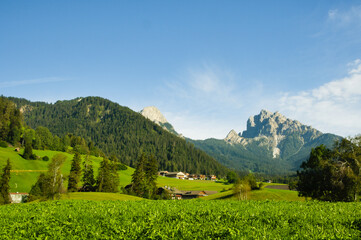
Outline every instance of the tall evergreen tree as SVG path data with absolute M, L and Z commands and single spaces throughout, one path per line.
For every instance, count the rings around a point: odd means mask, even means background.
M 7 163 L 3 169 L 3 172 L 1 176 L 0 183 L 0 204 L 8 204 L 11 202 L 10 199 L 9 191 L 10 189 L 10 183 L 9 185 L 10 179 L 10 172 L 11 168 L 10 159 L 9 160 L 8 158 Z
M 34 159 L 35 157 L 34 153 L 33 155 L 33 150 L 31 142 L 27 140 L 25 143 L 25 147 L 23 155 L 23 158 L 28 160 L 30 159 Z
M 94 177 L 94 172 L 92 164 L 90 158 L 89 160 L 89 156 L 87 156 L 83 163 L 83 178 L 82 176 L 83 185 L 80 191 L 87 192 L 95 191 L 94 190 L 94 186 L 96 182 L 95 178 Z
M 101 192 L 116 192 L 118 191 L 119 183 L 119 176 L 116 169 L 116 164 L 105 158 L 104 157 L 102 161 L 98 171 L 98 175 L 96 187 L 96 191 Z
M 147 192 L 145 197 L 148 198 L 154 198 L 157 190 L 156 182 L 158 175 L 158 164 L 156 159 L 154 155 L 153 154 L 149 154 L 147 158 L 145 163 L 144 168 L 146 184 Z
M 131 190 L 134 194 L 138 196 L 143 197 L 146 191 L 147 186 L 144 168 L 145 165 L 147 160 L 146 157 L 145 153 L 141 153 L 141 154 L 136 165 L 136 167 L 134 172 L 132 175 L 132 185 Z
M 81 155 L 77 152 L 76 152 L 72 161 L 71 166 L 70 172 L 68 180 L 68 192 L 74 192 L 78 191 L 78 185 L 80 181 L 81 173 Z

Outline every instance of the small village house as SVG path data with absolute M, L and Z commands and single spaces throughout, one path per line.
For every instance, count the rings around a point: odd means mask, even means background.
M 167 172 L 169 173 L 165 174 L 166 177 L 180 179 L 185 179 L 185 174 L 182 172 Z

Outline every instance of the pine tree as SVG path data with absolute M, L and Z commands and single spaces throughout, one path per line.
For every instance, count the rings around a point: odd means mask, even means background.
M 153 154 L 149 154 L 147 158 L 145 163 L 144 168 L 146 184 L 147 192 L 145 197 L 148 198 L 154 198 L 157 190 L 156 182 L 158 175 L 158 164 L 156 159 L 154 155 Z
M 25 147 L 23 155 L 23 158 L 28 160 L 30 159 L 34 159 L 34 155 L 32 149 L 33 151 L 32 146 L 32 145 L 30 141 L 26 141 L 25 143 Z
M 116 192 L 118 191 L 119 183 L 119 176 L 117 172 L 116 165 L 116 163 L 111 162 L 107 159 L 103 157 L 103 161 L 102 161 L 98 171 L 98 176 L 97 180 L 96 191 L 101 192 Z
M 0 204 L 8 204 L 11 202 L 9 193 L 10 187 L 9 183 L 10 181 L 10 172 L 11 168 L 10 159 L 9 160 L 8 158 L 7 163 L 3 169 L 3 172 L 1 176 L 0 183 Z
M 72 161 L 71 166 L 68 183 L 68 192 L 74 192 L 78 191 L 78 185 L 80 181 L 81 173 L 81 155 L 77 152 L 76 152 Z
M 83 163 L 83 178 L 82 176 L 83 185 L 81 189 L 81 191 L 85 192 L 89 192 L 94 191 L 94 186 L 96 182 L 96 181 L 94 177 L 94 172 L 91 160 L 89 160 L 89 156 L 88 155 Z
M 144 168 L 146 160 L 146 155 L 143 153 L 142 152 L 138 160 L 135 171 L 134 172 L 132 175 L 132 187 L 131 191 L 136 195 L 142 197 L 143 197 L 145 192 L 146 192 L 146 180 Z

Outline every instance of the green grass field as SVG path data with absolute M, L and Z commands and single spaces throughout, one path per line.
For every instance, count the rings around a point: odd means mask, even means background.
M 124 194 L 114 193 L 91 192 L 73 192 L 75 193 L 71 193 L 63 194 L 61 196 L 61 200 L 91 200 L 95 201 L 114 200 L 119 200 L 124 201 L 128 200 L 132 201 L 141 200 L 145 200 L 142 198 L 138 197 Z
M 147 201 L 100 201 L 66 200 L 64 201 L 53 201 L 28 204 L 16 204 L 0 206 L 0 239 L 361 239 L 361 230 L 360 203 L 297 202 L 275 201 Z
M 41 172 L 45 172 L 50 161 L 48 162 L 40 160 L 25 160 L 12 148 L 0 148 L 0 167 L 2 168 L 5 164 L 7 159 L 10 158 L 12 166 L 11 181 L 10 180 L 11 192 L 29 192 L 32 186 L 36 181 Z M 233 199 L 231 194 L 224 192 L 233 187 L 231 185 L 221 182 L 202 180 L 183 180 L 164 177 L 158 177 L 157 181 L 157 185 L 162 187 L 167 186 L 181 190 L 199 190 L 218 191 L 218 194 L 207 197 L 203 199 Z M 262 190 L 254 191 L 250 194 L 249 199 L 256 200 L 279 200 L 302 201 L 304 199 L 297 196 L 297 192 L 274 189 L 263 188 Z M 70 169 L 71 160 L 73 159 L 73 155 L 71 154 L 54 151 L 44 150 L 34 150 L 34 153 L 40 157 L 47 156 L 51 159 L 54 155 L 59 153 L 63 154 L 67 157 L 62 169 L 64 176 L 68 176 Z M 131 182 L 131 175 L 135 172 L 133 168 L 128 167 L 128 169 L 123 171 L 119 171 L 120 181 L 120 189 Z M 103 158 L 99 158 L 91 156 L 96 176 L 97 174 L 97 170 Z M 280 185 L 278 184 L 265 184 L 268 185 Z M 80 194 L 78 198 L 82 198 Z

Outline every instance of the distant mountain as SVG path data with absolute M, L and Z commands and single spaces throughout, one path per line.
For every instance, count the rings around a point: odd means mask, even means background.
M 332 134 L 325 134 L 309 126 L 304 125 L 297 121 L 289 119 L 277 112 L 273 113 L 263 109 L 260 114 L 250 117 L 247 122 L 247 129 L 241 133 L 237 133 L 233 130 L 222 140 L 214 139 L 200 140 L 196 141 L 187 139 L 197 147 L 205 151 L 209 154 L 228 167 L 240 170 L 248 170 L 270 174 L 282 174 L 297 170 L 302 162 L 308 158 L 311 149 L 321 144 L 331 147 L 335 141 L 342 138 Z
M 23 113 L 26 122 L 30 127 L 35 128 L 39 126 L 45 126 L 53 133 L 59 136 L 69 133 L 84 137 L 86 140 L 90 140 L 105 153 L 109 155 L 114 153 L 125 165 L 134 166 L 140 152 L 143 151 L 155 154 L 159 162 L 159 169 L 171 171 L 184 171 L 192 173 L 213 174 L 224 176 L 228 170 L 213 158 L 201 150 L 195 148 L 193 144 L 188 143 L 183 139 L 165 130 L 161 127 L 144 117 L 140 114 L 118 104 L 99 97 L 87 97 L 64 101 L 59 101 L 53 104 L 41 102 L 31 102 L 25 99 L 14 98 L 10 98 Z M 164 123 L 164 118 L 157 116 L 157 121 Z
M 143 116 L 162 127 L 164 129 L 178 136 L 182 137 L 182 135 L 177 133 L 172 125 L 171 125 L 160 111 L 159 109 L 154 106 L 150 106 L 142 109 L 140 112 Z

